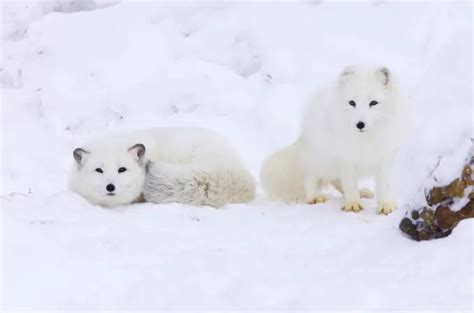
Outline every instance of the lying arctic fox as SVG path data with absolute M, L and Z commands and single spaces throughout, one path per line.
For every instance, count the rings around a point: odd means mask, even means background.
M 360 66 L 349 66 L 344 69 L 335 83 L 312 99 L 307 105 L 303 119 L 301 135 L 296 142 L 272 155 L 264 161 L 261 171 L 261 179 L 264 190 L 272 197 L 287 201 L 305 201 L 309 203 L 317 203 L 326 201 L 326 197 L 322 194 L 322 188 L 331 183 L 344 194 L 344 211 L 361 211 L 360 196 L 372 197 L 371 192 L 363 191 L 359 194 L 358 179 L 363 176 L 375 176 L 378 212 L 388 214 L 394 210 L 396 205 L 391 193 L 391 174 L 394 157 L 404 129 L 402 118 L 404 110 L 391 73 L 386 67 L 373 68 Z
M 177 202 L 194 205 L 207 205 L 219 207 L 228 203 L 240 203 L 252 200 L 255 194 L 255 184 L 251 175 L 243 165 L 238 155 L 220 136 L 209 130 L 197 128 L 155 128 L 157 129 L 142 130 L 123 135 L 98 139 L 74 150 L 73 154 L 75 162 L 70 181 L 71 189 L 95 204 L 109 207 L 128 204 L 138 201 L 146 201 L 160 203 Z

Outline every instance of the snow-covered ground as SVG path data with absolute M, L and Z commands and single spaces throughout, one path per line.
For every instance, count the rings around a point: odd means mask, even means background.
M 448 239 L 417 243 L 402 236 L 397 227 L 408 206 L 417 204 L 422 194 L 422 186 L 447 182 L 457 175 L 473 138 L 472 71 L 472 6 L 469 2 L 329 3 L 322 1 L 233 3 L 167 2 L 142 2 L 126 3 L 59 0 L 47 3 L 2 2 L 1 127 L 2 309 L 334 309 L 473 310 L 473 222 L 465 220 Z M 372 63 L 387 65 L 397 74 L 409 101 L 413 123 L 410 139 L 401 149 L 397 163 L 395 184 L 401 208 L 389 216 L 376 216 L 374 200 L 365 201 L 365 212 L 359 214 L 340 212 L 341 198 L 335 195 L 327 204 L 314 206 L 271 203 L 260 192 L 256 200 L 246 205 L 230 205 L 218 210 L 207 207 L 143 204 L 108 210 L 93 206 L 67 190 L 67 175 L 72 162 L 72 150 L 86 138 L 100 133 L 155 126 L 205 126 L 219 131 L 235 145 L 256 177 L 263 158 L 275 149 L 290 143 L 298 135 L 302 104 L 315 87 L 334 78 L 345 64 Z

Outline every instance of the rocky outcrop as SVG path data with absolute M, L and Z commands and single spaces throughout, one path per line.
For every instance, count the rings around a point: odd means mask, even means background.
M 419 209 L 412 211 L 409 216 L 403 218 L 399 226 L 400 229 L 411 238 L 418 241 L 442 238 L 448 236 L 458 224 L 462 220 L 474 217 L 474 156 L 472 150 L 468 158 L 460 176 L 454 180 L 447 186 L 435 187 L 426 195 L 426 201 L 427 205 Z

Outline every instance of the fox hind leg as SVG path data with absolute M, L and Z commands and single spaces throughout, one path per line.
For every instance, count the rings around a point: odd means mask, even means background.
M 373 199 L 374 197 L 374 192 L 372 191 L 368 188 L 362 188 L 359 190 L 359 194 L 361 198 L 369 199 Z M 335 180 L 331 181 L 331 183 L 337 191 L 339 191 L 343 196 L 344 194 L 344 193 L 342 189 L 342 185 L 340 181 L 341 180 Z

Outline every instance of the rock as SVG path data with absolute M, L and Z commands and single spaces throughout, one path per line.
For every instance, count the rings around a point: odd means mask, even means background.
M 474 156 L 472 150 L 467 160 L 460 177 L 452 181 L 449 185 L 432 188 L 426 197 L 427 206 L 411 211 L 411 219 L 408 217 L 403 218 L 399 226 L 400 230 L 409 237 L 417 241 L 434 239 L 446 237 L 452 233 L 452 231 L 462 220 L 474 217 L 474 191 L 471 190 L 474 185 L 474 179 L 473 175 L 474 167 Z M 451 210 L 453 204 L 463 199 L 470 200 L 459 210 L 455 211 Z

